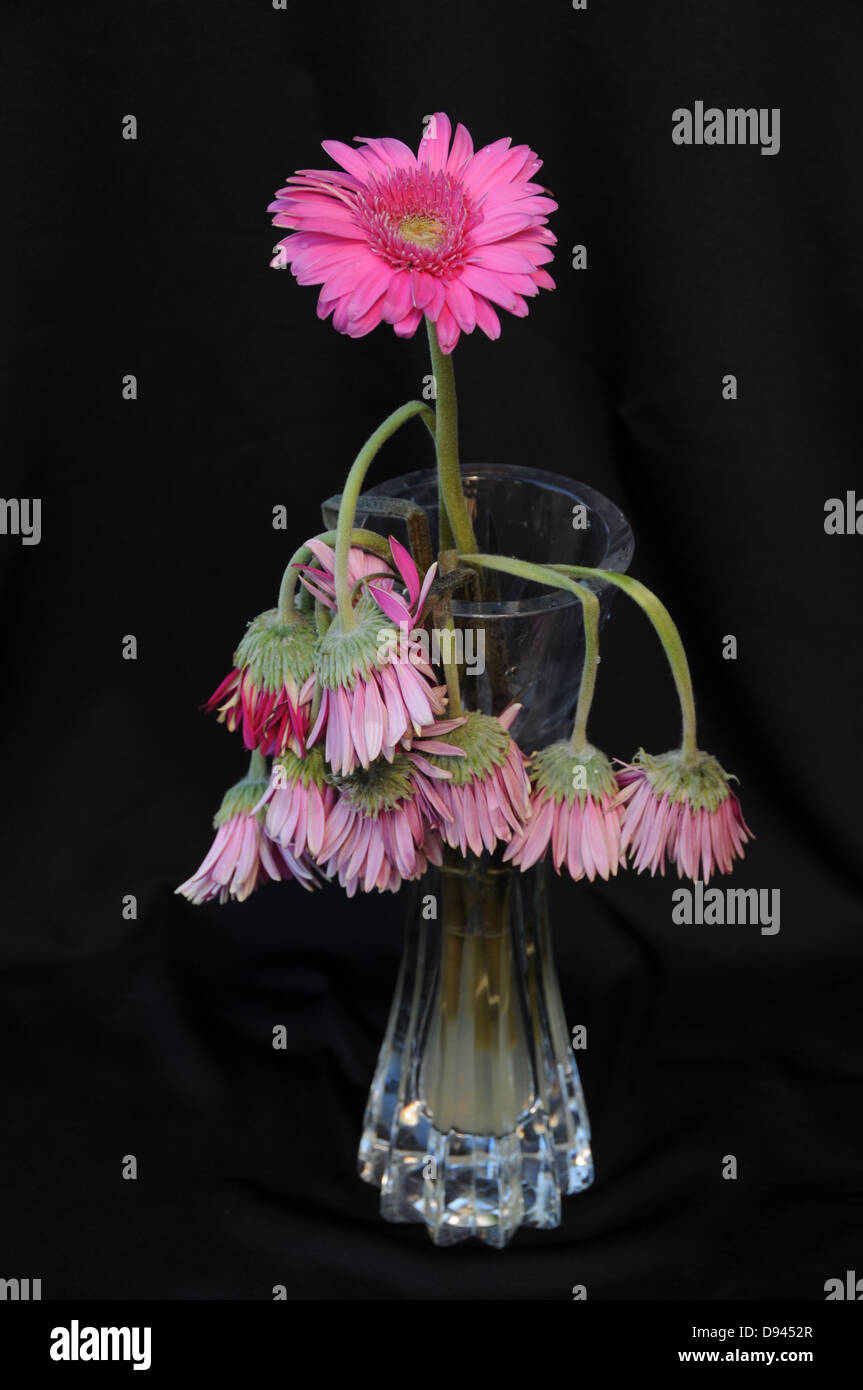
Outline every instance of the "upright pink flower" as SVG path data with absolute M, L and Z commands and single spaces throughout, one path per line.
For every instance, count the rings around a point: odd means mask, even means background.
M 218 709 L 218 717 L 232 732 L 242 725 L 244 746 L 250 750 L 259 749 L 264 755 L 290 748 L 301 755 L 304 751 L 313 685 L 314 656 L 317 634 L 312 624 L 302 617 L 288 623 L 283 622 L 277 609 L 263 612 L 251 622 L 234 655 L 234 666 L 204 706 L 208 713 Z
M 589 747 L 576 756 L 567 742 L 557 742 L 533 755 L 530 773 L 532 814 L 524 829 L 517 831 L 504 852 L 504 859 L 525 870 L 540 860 L 550 847 L 556 873 L 564 866 L 575 881 L 585 877 L 592 881 L 597 874 L 607 880 L 625 860 L 621 850 L 620 812 L 613 802 L 618 789 L 609 760 L 597 749 Z
M 391 324 L 399 337 L 413 336 L 424 314 L 435 323 L 442 351 L 451 353 L 461 333 L 471 333 L 477 325 L 492 340 L 501 334 L 495 304 L 520 317 L 528 313 L 527 299 L 555 283 L 543 267 L 553 259 L 555 239 L 546 222 L 557 205 L 533 178 L 543 163 L 528 146 L 501 139 L 475 152 L 470 134 L 459 124 L 451 141 L 451 123 L 443 112 L 430 118 L 416 155 L 398 139 L 357 137 L 358 150 L 338 141 L 323 141 L 323 148 L 340 167 L 336 170 L 303 170 L 291 177 L 270 206 L 274 224 L 293 233 L 277 244 L 273 267 L 289 266 L 300 284 L 321 286 L 317 314 L 324 319 L 332 312 L 335 329 L 354 338 L 367 334 L 382 321 Z
M 361 595 L 353 611 L 354 627 L 344 631 L 338 614 L 319 644 L 316 661 L 321 698 L 318 716 L 308 738 L 313 745 L 325 731 L 326 760 L 337 774 L 348 777 L 358 765 L 367 769 L 379 756 L 391 761 L 400 743 L 433 723 L 446 707 L 446 687 L 437 685 L 433 668 L 413 646 L 400 643 L 399 633 L 382 615 L 406 625 L 418 619 L 437 570 L 433 564 L 422 582 L 411 556 L 394 538 L 390 539 L 393 556 L 409 594 L 410 606 L 401 597 L 377 585 L 369 585 L 370 593 Z
M 461 750 L 462 757 L 457 760 L 438 753 L 428 753 L 432 765 L 451 772 L 451 778 L 437 786 L 438 799 L 445 806 L 446 816 L 442 818 L 433 804 L 424 808 L 426 815 L 448 845 L 466 855 L 469 851 L 478 857 L 484 850 L 493 851 L 499 843 L 508 842 L 514 833 L 521 830 L 530 814 L 530 786 L 525 770 L 526 759 L 508 732 L 521 706 L 513 703 L 500 716 L 494 717 L 473 711 L 466 716 L 462 725 L 448 734 L 448 740 Z
M 197 905 L 217 898 L 223 904 L 230 896 L 242 902 L 263 882 L 296 879 L 308 890 L 318 885 L 318 880 L 307 859 L 297 856 L 269 840 L 264 832 L 263 819 L 254 809 L 266 787 L 266 780 L 249 776 L 228 791 L 214 820 L 216 835 L 210 850 L 195 874 L 175 891 Z
M 665 857 L 678 868 L 678 876 L 708 882 L 715 869 L 729 874 L 735 858 L 743 856 L 745 843 L 752 837 L 738 800 L 729 783 L 729 777 L 715 758 L 700 751 L 694 763 L 687 763 L 679 749 L 654 757 L 640 750 L 632 764 L 624 764 L 616 779 L 621 789 L 616 803 L 623 808 L 622 849 L 630 851 L 636 870 L 665 873 Z

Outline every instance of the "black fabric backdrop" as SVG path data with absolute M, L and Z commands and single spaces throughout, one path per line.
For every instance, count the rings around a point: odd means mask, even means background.
M 579 1282 L 593 1299 L 823 1299 L 825 1280 L 861 1265 L 861 1077 L 860 536 L 825 536 L 824 500 L 863 486 L 861 6 L 847 3 L 698 4 L 441 3 L 272 8 L 271 3 L 127 3 L 16 7 L 6 16 L 4 281 L 11 286 L 3 495 L 42 497 L 42 543 L 0 537 L 3 638 L 2 1140 L 0 1274 L 43 1279 L 43 1297 L 270 1299 L 276 1283 L 297 1299 L 566 1299 Z M 669 880 L 555 885 L 556 944 L 568 1019 L 588 1025 L 589 1048 L 579 1056 L 595 1133 L 597 1180 L 552 1233 L 521 1232 L 502 1256 L 473 1245 L 436 1252 L 420 1228 L 387 1226 L 354 1170 L 355 1144 L 400 953 L 401 902 L 270 886 L 242 906 L 194 909 L 171 892 L 202 858 L 222 790 L 243 772 L 240 743 L 200 713 L 250 615 L 271 604 L 288 549 L 318 528 L 318 500 L 336 492 L 357 446 L 392 407 L 418 393 L 427 368 L 422 338 L 401 344 L 387 328 L 354 343 L 315 320 L 315 294 L 270 271 L 267 201 L 294 168 L 327 164 L 319 140 L 391 133 L 415 143 L 423 116 L 439 108 L 466 123 L 479 146 L 506 133 L 538 150 L 557 199 L 558 285 L 491 345 L 477 333 L 457 350 L 464 458 L 527 463 L 569 473 L 613 497 L 636 529 L 635 573 L 665 596 L 687 640 L 699 697 L 702 742 L 739 775 L 746 814 L 757 835 L 734 884 L 781 890 L 781 931 L 673 925 Z M 678 724 L 672 686 L 646 621 L 620 599 L 605 635 L 594 737 L 614 754 L 672 745 Z M 673 145 L 671 110 L 694 104 L 781 108 L 781 150 Z M 428 460 L 423 431 L 410 427 L 382 456 L 378 479 Z M 270 524 L 276 503 L 289 507 L 289 537 Z M 570 269 L 573 244 L 588 246 L 588 270 Z M 124 373 L 138 376 L 138 401 L 120 398 Z M 137 635 L 138 661 L 121 659 L 123 635 Z M 722 400 L 724 374 L 737 374 L 739 399 Z M 121 139 L 123 115 L 138 117 L 138 140 Z M 121 1179 L 125 1154 L 138 1157 L 138 1181 Z M 722 660 L 724 635 L 738 637 L 737 662 Z M 738 1156 L 738 1180 L 720 1176 L 727 1153 Z M 137 921 L 120 913 L 127 893 L 138 895 Z M 270 1046 L 277 1023 L 289 1031 L 286 1051 Z

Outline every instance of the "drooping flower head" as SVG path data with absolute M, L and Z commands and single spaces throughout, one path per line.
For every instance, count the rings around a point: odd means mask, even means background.
M 337 803 L 327 821 L 325 839 L 318 858 L 327 873 L 335 872 L 350 898 L 358 890 L 397 891 L 403 882 L 422 876 L 429 862 L 441 864 L 441 842 L 424 815 L 432 807 L 437 821 L 443 823 L 449 814 L 439 795 L 440 782 L 433 782 L 409 755 L 398 753 L 390 763 L 380 759 L 346 777 L 335 778 L 338 789 Z
M 655 757 L 640 749 L 632 764 L 624 764 L 616 779 L 621 789 L 616 803 L 623 808 L 621 847 L 631 853 L 636 870 L 665 873 L 665 859 L 677 866 L 678 876 L 708 882 L 715 868 L 724 873 L 731 872 L 734 859 L 743 855 L 745 842 L 752 838 L 737 797 L 730 787 L 729 776 L 713 756 L 699 752 L 696 762 L 688 764 L 679 749 Z
M 497 718 L 475 711 L 468 713 L 462 725 L 447 734 L 447 741 L 459 748 L 463 756 L 456 760 L 435 752 L 427 753 L 428 761 L 434 766 L 450 771 L 451 779 L 440 783 L 436 790 L 447 811 L 446 819 L 440 819 L 433 805 L 425 811 L 448 845 L 466 855 L 469 851 L 478 856 L 485 850 L 492 851 L 500 843 L 508 842 L 514 832 L 521 830 L 530 814 L 530 786 L 525 770 L 526 760 L 508 731 L 521 706 L 514 703 Z
M 527 299 L 555 283 L 543 267 L 553 259 L 555 239 L 546 222 L 557 205 L 534 177 L 543 163 L 529 147 L 502 138 L 476 152 L 467 129 L 458 124 L 453 138 L 448 116 L 440 112 L 430 118 L 416 155 L 398 139 L 357 137 L 358 149 L 334 140 L 323 141 L 323 149 L 341 167 L 337 170 L 303 170 L 291 177 L 270 206 L 274 224 L 292 231 L 277 247 L 273 267 L 290 266 L 300 285 L 321 285 L 317 314 L 324 319 L 332 312 L 335 329 L 357 339 L 384 321 L 401 337 L 413 336 L 424 314 L 436 324 L 441 350 L 451 353 L 461 333 L 479 328 L 494 340 L 501 332 L 495 305 L 521 317 L 528 313 Z
M 598 749 L 587 747 L 576 757 L 567 741 L 552 744 L 533 755 L 530 770 L 532 815 L 525 828 L 516 833 L 505 850 L 504 859 L 526 870 L 541 859 L 550 847 L 555 870 L 559 874 L 563 865 L 575 881 L 585 877 L 592 881 L 597 874 L 607 880 L 625 861 L 621 849 L 620 812 L 614 803 L 618 788 L 610 762 Z
M 318 880 L 308 860 L 271 842 L 264 832 L 263 815 L 255 810 L 267 787 L 267 779 L 249 776 L 228 790 L 214 819 L 216 835 L 210 850 L 195 874 L 175 891 L 197 905 L 217 898 L 223 904 L 230 896 L 242 902 L 262 883 L 267 881 L 297 879 L 308 890 L 318 885 Z
M 296 857 L 309 856 L 316 860 L 323 846 L 328 819 L 335 805 L 336 794 L 328 779 L 322 749 L 318 746 L 308 750 L 304 759 L 287 750 L 274 760 L 269 783 L 256 809 L 266 808 L 265 828 L 268 836 Z
M 271 609 L 253 619 L 235 653 L 233 669 L 217 688 L 204 707 L 209 712 L 218 709 L 219 722 L 225 722 L 232 732 L 242 725 L 243 742 L 248 750 L 259 749 L 264 755 L 289 748 L 302 755 L 308 730 L 315 648 L 317 636 L 314 626 L 302 616 L 289 623 L 282 622 L 277 609 Z
M 405 626 L 418 619 L 437 570 L 433 564 L 422 582 L 411 556 L 394 538 L 390 539 L 393 556 L 408 590 L 410 605 L 398 595 L 370 583 L 370 592 L 361 594 L 353 611 L 355 627 L 344 632 L 338 613 L 317 647 L 316 668 L 321 690 L 320 709 L 308 739 L 313 745 L 325 729 L 327 761 L 338 775 L 348 776 L 358 764 L 365 769 L 380 756 L 391 761 L 400 742 L 431 724 L 446 708 L 446 687 L 437 685 L 433 668 L 412 645 L 403 643 L 393 621 Z

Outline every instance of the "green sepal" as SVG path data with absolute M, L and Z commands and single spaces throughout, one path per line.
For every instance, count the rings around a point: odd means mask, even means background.
M 502 727 L 497 718 L 472 710 L 466 717 L 466 723 L 445 735 L 445 741 L 463 750 L 464 756 L 433 754 L 422 754 L 434 766 L 451 772 L 453 786 L 462 786 L 470 782 L 486 780 L 495 767 L 503 766 L 511 743 L 510 735 Z
M 388 654 L 392 649 L 391 637 L 398 642 L 398 632 L 370 597 L 363 596 L 353 610 L 357 625 L 346 633 L 342 630 L 338 614 L 333 619 L 325 634 L 318 641 L 315 653 L 315 665 L 321 685 L 326 689 L 353 688 L 358 678 L 365 679 L 370 671 L 381 667 L 381 651 Z
M 277 608 L 260 614 L 250 622 L 233 658 L 235 668 L 247 671 L 252 684 L 258 689 L 276 692 L 292 682 L 300 687 L 314 671 L 317 632 L 313 625 L 305 616 L 289 623 L 281 622 Z
M 390 762 L 383 758 L 375 760 L 368 768 L 359 767 L 346 776 L 330 773 L 327 780 L 338 789 L 343 797 L 366 817 L 376 819 L 382 812 L 394 809 L 400 803 L 413 797 L 414 791 L 412 765 L 407 757 L 399 754 Z
M 730 792 L 729 780 L 734 776 L 726 772 L 715 757 L 699 750 L 695 762 L 686 762 L 682 750 L 677 749 L 658 755 L 652 755 L 639 748 L 632 765 L 644 769 L 649 783 L 659 798 L 666 796 L 672 801 L 687 801 L 693 810 L 705 809 L 713 813 L 727 798 Z
M 587 797 L 600 802 L 603 796 L 610 798 L 616 795 L 618 788 L 610 760 L 601 750 L 587 744 L 577 755 L 567 741 L 559 741 L 532 754 L 529 776 L 532 784 L 537 790 L 546 792 L 556 803 L 565 802 L 570 807 L 577 798 L 582 807 Z M 581 767 L 584 775 L 576 776 Z M 575 785 L 583 780 L 585 786 Z

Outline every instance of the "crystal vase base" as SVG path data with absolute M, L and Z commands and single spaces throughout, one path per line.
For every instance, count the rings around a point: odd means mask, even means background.
M 411 896 L 405 946 L 390 1015 L 366 1109 L 358 1160 L 359 1176 L 380 1188 L 380 1212 L 388 1222 L 422 1222 L 436 1245 L 448 1246 L 473 1236 L 492 1247 L 503 1248 L 520 1226 L 550 1229 L 561 1223 L 561 1197 L 583 1191 L 594 1179 L 589 1126 L 579 1075 L 571 1049 L 551 948 L 543 871 L 521 875 L 477 865 L 473 873 L 430 872 Z M 444 921 L 423 920 L 420 903 L 443 901 Z

